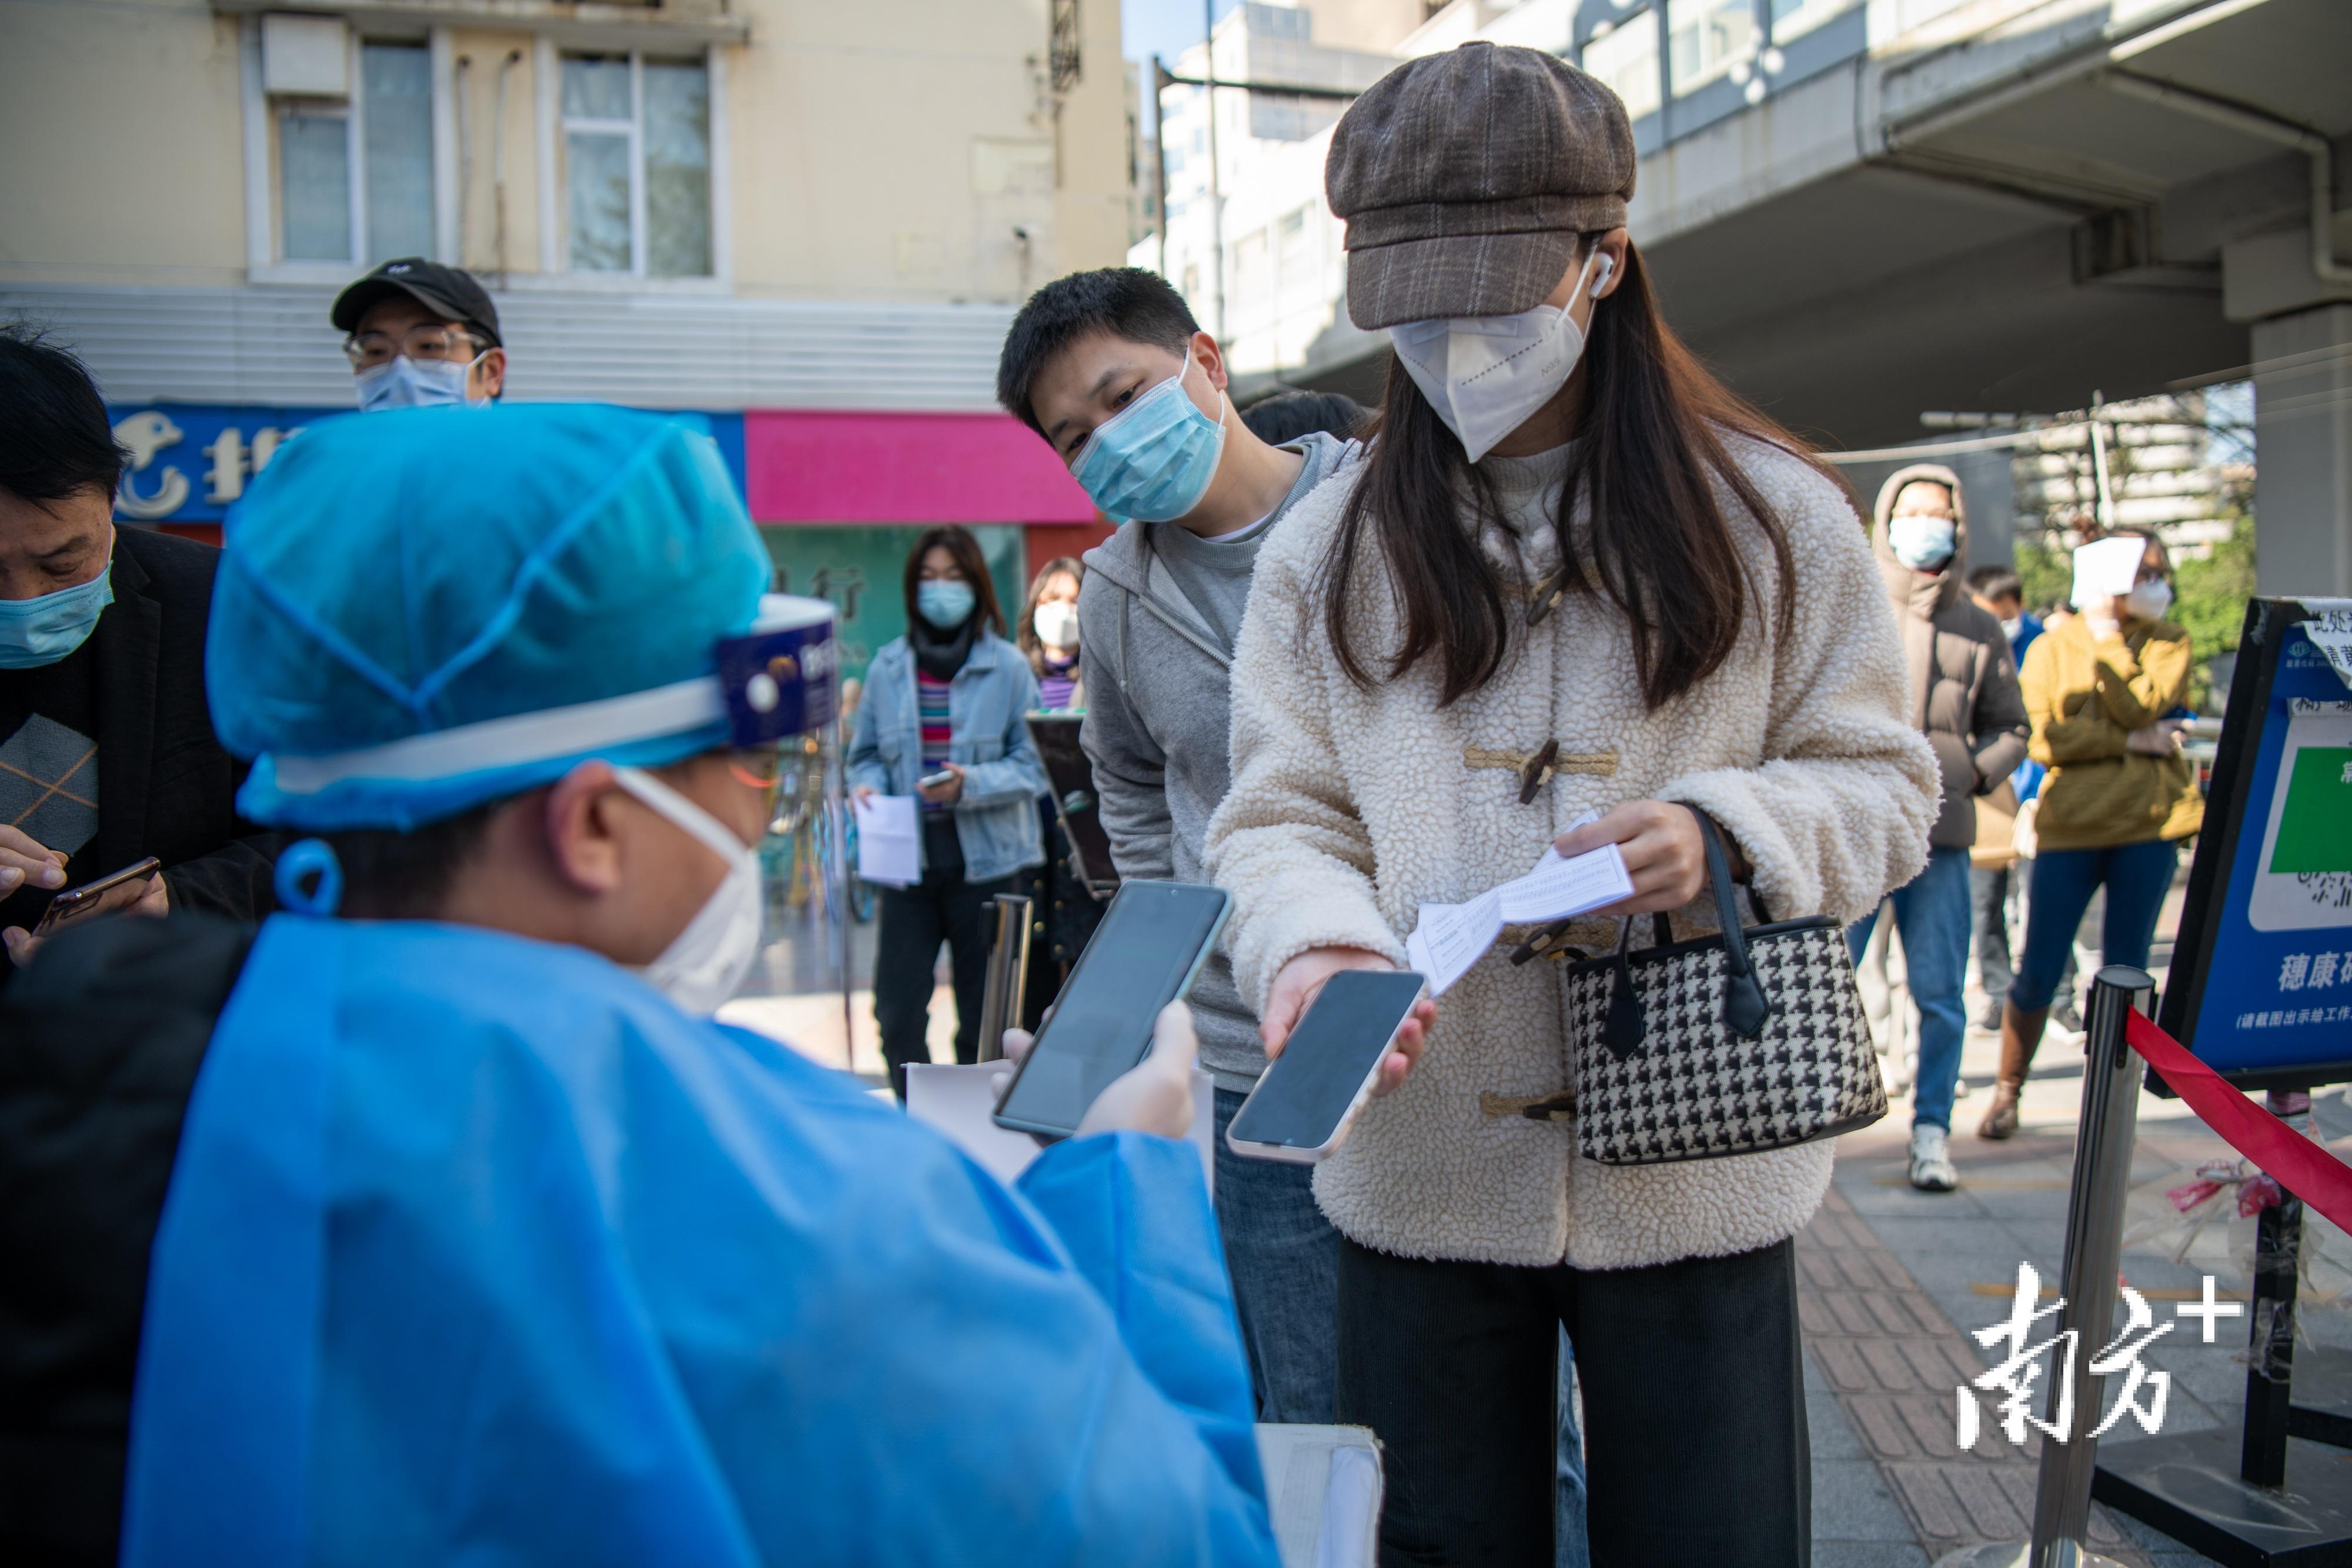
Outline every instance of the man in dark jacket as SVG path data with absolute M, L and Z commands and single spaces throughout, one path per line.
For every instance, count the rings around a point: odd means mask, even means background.
M 237 819 L 233 800 L 241 773 L 213 735 L 204 683 L 205 627 L 218 550 L 153 531 L 115 528 L 111 504 L 122 461 L 98 392 L 73 355 L 20 328 L 0 331 L 0 935 L 12 963 L 0 966 L 0 982 L 38 946 L 31 933 L 53 895 L 152 856 L 163 862 L 137 907 L 147 914 L 192 907 L 250 921 L 268 912 L 277 840 Z
M 1965 1030 L 1963 996 L 1971 920 L 1969 850 L 1975 836 L 1974 799 L 1999 787 L 2026 753 L 2028 725 L 2010 643 L 1998 620 L 1976 604 L 1968 592 L 1965 516 L 1958 476 L 1942 465 L 1918 465 L 1897 471 L 1882 487 L 1875 507 L 1873 544 L 1906 647 L 1914 716 L 1942 766 L 1943 801 L 1927 868 L 1891 897 L 1921 1023 L 1909 1175 L 1915 1187 L 1947 1192 L 1958 1185 L 1947 1146 Z M 1871 936 L 1874 915 L 1853 926 L 1849 938 L 1857 962 Z

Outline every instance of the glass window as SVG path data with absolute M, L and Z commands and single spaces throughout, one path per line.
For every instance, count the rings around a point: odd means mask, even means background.
M 282 255 L 286 260 L 352 261 L 352 192 L 349 125 L 345 114 L 287 108 L 278 117 L 279 197 Z
M 1581 68 L 1613 89 L 1623 102 L 1630 118 L 1638 119 L 1660 108 L 1656 21 L 1654 14 L 1643 13 L 1620 20 L 1611 31 L 1595 34 L 1582 50 Z
M 1270 253 L 1266 230 L 1261 229 L 1243 237 L 1234 246 L 1234 306 L 1238 309 L 1264 304 L 1271 295 Z
M 434 251 L 432 87 L 428 48 L 422 46 L 367 43 L 362 47 L 363 134 L 367 256 L 361 259 L 371 264 L 403 256 L 430 256 Z
M 1755 48 L 1756 30 L 1753 0 L 1668 0 L 1669 59 L 1674 90 L 1678 97 L 1723 74 L 1734 60 L 1747 57 Z
M 1309 281 L 1312 269 L 1312 238 L 1307 224 L 1312 206 L 1302 206 L 1280 218 L 1277 223 L 1278 248 L 1277 263 L 1282 288 L 1287 289 L 1300 287 Z
M 1771 0 L 1772 37 L 1777 44 L 1811 31 L 1832 17 L 1862 4 L 1864 0 Z
M 711 270 L 709 86 L 707 69 L 701 62 L 646 61 L 644 68 L 645 126 L 645 175 L 646 189 L 647 271 L 656 276 L 709 276 Z
M 639 56 L 568 56 L 562 63 L 562 98 L 570 267 L 573 271 L 633 273 L 667 277 L 709 276 L 712 273 L 709 89 L 707 66 L 701 61 L 647 60 Z

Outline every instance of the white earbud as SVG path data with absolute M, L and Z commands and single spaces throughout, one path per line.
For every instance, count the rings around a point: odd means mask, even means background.
M 1598 298 L 1612 276 L 1616 266 L 1613 256 L 1603 251 L 1598 261 L 1595 277 L 1590 291 L 1592 298 Z

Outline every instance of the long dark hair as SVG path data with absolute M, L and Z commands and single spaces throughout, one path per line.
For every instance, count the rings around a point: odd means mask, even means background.
M 1813 462 L 1799 440 L 1715 379 L 1664 322 L 1638 254 L 1629 242 L 1619 287 L 1593 311 L 1583 361 L 1588 378 L 1581 444 L 1561 497 L 1563 563 L 1570 587 L 1601 591 L 1630 621 L 1637 674 L 1646 706 L 1656 709 L 1719 669 L 1734 649 L 1753 592 L 1759 594 L 1708 476 L 1719 478 L 1769 540 L 1777 564 L 1779 632 L 1789 633 L 1794 563 L 1785 530 L 1729 454 L 1727 438 L 1750 437 Z M 1364 475 L 1349 499 L 1319 578 L 1327 631 L 1342 671 L 1360 687 L 1400 678 L 1425 657 L 1437 661 L 1442 706 L 1486 685 L 1504 666 L 1528 599 L 1477 547 L 1477 522 L 1500 516 L 1494 487 L 1392 357 Z M 1376 552 L 1403 615 L 1403 637 L 1377 673 L 1348 632 L 1347 591 L 1368 554 Z M 1589 507 L 1589 560 L 1570 547 L 1567 522 L 1580 498 Z M 1581 256 L 1601 236 L 1585 235 Z
M 975 614 L 1001 637 L 1006 635 L 1006 627 L 985 558 L 974 535 L 961 526 L 943 526 L 928 528 L 919 537 L 905 560 L 902 587 L 906 617 L 910 630 L 922 624 L 917 605 L 922 562 L 933 547 L 945 547 L 975 595 Z

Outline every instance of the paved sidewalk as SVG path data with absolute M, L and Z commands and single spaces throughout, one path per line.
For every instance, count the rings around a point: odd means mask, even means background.
M 2022 1539 L 2028 1531 L 2040 1438 L 2021 1452 L 2007 1445 L 1988 1402 L 1977 1448 L 1963 1455 L 1955 1441 L 1957 1388 L 1994 1363 L 1969 1335 L 2005 1318 L 2021 1260 L 2038 1269 L 2046 1293 L 2058 1285 L 2082 1065 L 2079 1040 L 2053 1032 L 2037 1060 L 2019 1136 L 1998 1145 L 1973 1136 L 1989 1097 L 1995 1041 L 1971 1034 L 1951 1148 L 1963 1185 L 1956 1194 L 1921 1194 L 1905 1180 L 1909 1105 L 1900 1103 L 1884 1124 L 1842 1140 L 1832 1195 L 1798 1243 L 1815 1480 L 1815 1563 L 1822 1568 L 1926 1568 L 1954 1550 L 1986 1541 Z M 2177 1317 L 2178 1307 L 2196 1301 L 2210 1273 L 2220 1301 L 2247 1301 L 2243 1221 L 2207 1226 L 2177 1262 L 2170 1254 L 2187 1236 L 2162 1197 L 2204 1162 L 2235 1155 L 2179 1103 L 2142 1094 L 2123 1274 L 2149 1301 L 2158 1323 L 2177 1323 L 2143 1358 L 2173 1378 L 2164 1432 L 2238 1426 L 2242 1412 L 2246 1319 L 2221 1320 L 2209 1346 L 2196 1320 Z M 2094 1547 L 2137 1568 L 2203 1568 L 2209 1560 L 2137 1523 L 2095 1510 Z M 2322 1135 L 2352 1133 L 2352 1112 L 2333 1093 L 2317 1106 Z M 2140 1435 L 2128 1417 L 2113 1440 Z

